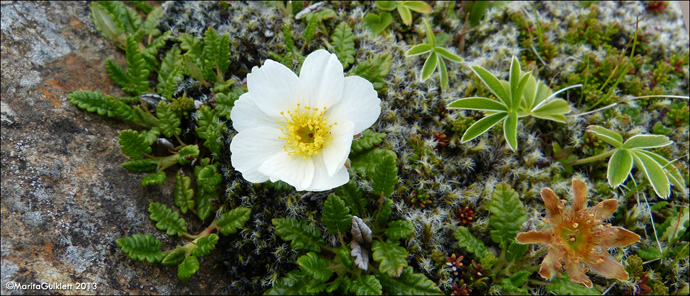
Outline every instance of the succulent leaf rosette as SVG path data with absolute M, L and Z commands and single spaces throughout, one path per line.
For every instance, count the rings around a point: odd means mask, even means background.
M 344 77 L 343 67 L 336 55 L 323 50 L 317 50 L 306 57 L 298 76 L 285 66 L 273 60 L 267 60 L 261 68 L 255 66 L 247 77 L 248 92 L 239 98 L 231 112 L 231 119 L 238 134 L 233 138 L 230 146 L 232 164 L 248 182 L 283 181 L 293 186 L 299 191 L 323 191 L 345 184 L 350 179 L 345 164 L 348 157 L 353 137 L 372 125 L 381 114 L 380 100 L 370 81 L 358 76 Z
M 547 221 L 553 227 L 539 231 L 524 232 L 517 235 L 516 240 L 521 243 L 539 243 L 548 245 L 548 253 L 542 262 L 539 272 L 545 279 L 552 279 L 563 267 L 567 272 L 572 282 L 584 285 L 591 288 L 592 283 L 585 273 L 587 269 L 585 264 L 592 270 L 608 278 L 615 278 L 621 280 L 627 280 L 629 275 L 621 264 L 609 257 L 607 248 L 627 246 L 640 240 L 640 236 L 630 231 L 620 227 L 614 227 L 602 221 L 614 213 L 619 205 L 615 199 L 604 200 L 592 208 L 586 208 L 586 185 L 583 181 L 574 179 L 572 183 L 574 198 L 570 213 L 564 211 L 565 200 L 560 200 L 550 188 L 544 188 L 541 193 L 548 217 Z

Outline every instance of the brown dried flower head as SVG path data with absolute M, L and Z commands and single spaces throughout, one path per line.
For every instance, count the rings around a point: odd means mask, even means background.
M 540 275 L 547 279 L 551 279 L 555 274 L 559 274 L 562 269 L 566 270 L 572 282 L 592 287 L 592 282 L 585 273 L 590 269 L 608 278 L 627 280 L 629 275 L 621 264 L 609 257 L 607 248 L 627 246 L 640 240 L 640 236 L 626 229 L 619 227 L 614 227 L 602 221 L 614 213 L 618 206 L 617 201 L 613 199 L 604 200 L 592 208 L 587 208 L 586 192 L 587 188 L 583 181 L 574 179 L 572 183 L 574 198 L 570 212 L 565 212 L 565 200 L 560 200 L 550 188 L 544 188 L 541 193 L 548 217 L 547 223 L 551 224 L 551 228 L 538 231 L 522 232 L 516 237 L 517 241 L 524 244 L 531 243 L 547 244 L 548 252 L 542 263 L 539 271 Z

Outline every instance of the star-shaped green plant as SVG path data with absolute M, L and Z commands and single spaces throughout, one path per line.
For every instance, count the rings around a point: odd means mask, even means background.
M 433 13 L 433 8 L 428 4 L 423 1 L 376 1 L 376 6 L 380 9 L 387 11 L 391 11 L 397 8 L 399 14 L 404 23 L 404 24 L 408 26 L 412 24 L 412 16 L 410 10 L 425 14 Z
M 499 100 L 482 97 L 473 97 L 456 100 L 448 105 L 449 109 L 481 110 L 490 114 L 469 127 L 462 137 L 461 142 L 467 142 L 484 133 L 503 120 L 504 137 L 513 151 L 517 150 L 517 118 L 531 116 L 563 123 L 567 120 L 564 114 L 571 111 L 567 102 L 562 99 L 555 99 L 555 96 L 564 91 L 582 85 L 575 85 L 564 88 L 555 93 L 541 81 L 537 80 L 530 72 L 522 72 L 517 58 L 513 56 L 511 64 L 509 81 L 500 80 L 484 68 L 477 66 L 471 68 L 484 84 Z
M 444 48 L 437 46 L 436 38 L 428 21 L 424 20 L 424 23 L 426 31 L 426 39 L 427 43 L 416 45 L 406 52 L 406 56 L 408 57 L 431 52 L 430 53 L 425 62 L 422 69 L 422 81 L 428 79 L 437 68 L 440 72 L 441 86 L 442 90 L 448 89 L 448 75 L 446 65 L 444 59 L 454 62 L 461 63 L 463 59 Z

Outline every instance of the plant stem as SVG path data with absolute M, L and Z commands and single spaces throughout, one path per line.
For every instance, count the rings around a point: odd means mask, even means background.
M 587 158 L 581 159 L 576 161 L 571 164 L 573 166 L 579 165 L 596 161 L 607 158 L 608 157 L 612 155 L 616 150 L 617 149 L 612 149 L 614 150 L 609 150 L 601 154 L 595 155 Z
M 212 221 L 212 222 L 209 226 L 200 233 L 196 235 L 193 235 L 188 233 L 184 233 L 184 236 L 191 239 L 194 239 L 194 243 L 195 242 L 199 239 L 207 236 L 214 232 L 214 231 L 218 229 L 217 222 L 217 218 Z

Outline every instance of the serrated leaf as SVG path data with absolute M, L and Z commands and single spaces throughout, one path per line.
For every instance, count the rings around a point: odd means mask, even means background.
M 361 137 L 358 139 L 353 141 L 351 147 L 350 152 L 350 156 L 353 156 L 368 150 L 373 149 L 375 145 L 380 145 L 385 137 L 386 136 L 384 133 L 380 133 L 374 132 L 369 129 L 363 131 Z
M 123 87 L 123 91 L 133 95 L 140 95 L 145 93 L 148 91 L 149 85 L 148 79 L 149 73 L 146 62 L 143 57 L 138 47 L 138 43 L 131 35 L 127 37 L 126 52 L 126 61 L 128 80 L 128 87 Z
M 364 195 L 364 191 L 359 187 L 356 181 L 351 178 L 349 182 L 335 189 L 335 194 L 344 201 L 346 206 L 350 209 L 350 212 L 357 216 L 365 216 L 368 200 Z
M 286 277 L 278 278 L 273 285 L 272 288 L 267 290 L 263 295 L 309 295 L 306 290 L 308 284 L 311 279 L 304 271 L 298 270 L 293 270 L 288 273 Z
M 481 241 L 472 235 L 466 227 L 460 226 L 456 231 L 454 235 L 455 238 L 458 242 L 458 246 L 465 249 L 469 252 L 474 254 L 480 258 L 485 256 L 488 252 L 488 250 L 482 241 Z
M 608 165 L 607 177 L 609 185 L 613 188 L 616 188 L 626 180 L 632 168 L 633 162 L 633 158 L 630 152 L 625 149 L 617 149 L 613 154 L 609 160 Z
M 621 148 L 623 144 L 623 140 L 622 136 L 618 133 L 605 128 L 600 126 L 589 126 L 588 128 L 589 132 L 593 134 L 603 141 L 608 143 L 616 148 Z
M 526 244 L 521 244 L 516 241 L 516 240 L 512 240 L 514 241 L 511 241 L 506 254 L 506 260 L 509 261 L 517 261 L 522 258 L 522 257 L 528 249 L 530 245 Z
M 384 242 L 376 241 L 373 242 L 372 249 L 373 253 L 372 258 L 379 263 L 379 268 L 380 272 L 390 277 L 399 277 L 403 271 L 403 268 L 408 266 L 407 259 L 408 252 L 405 248 L 398 246 L 397 242 L 389 241 Z
M 166 255 L 164 259 L 163 259 L 161 263 L 169 266 L 178 265 L 183 262 L 187 255 L 187 249 L 183 247 L 178 247 Z
M 204 220 L 210 217 L 212 212 L 215 211 L 216 208 L 212 206 L 210 200 L 218 198 L 215 186 L 211 188 L 201 186 L 198 188 L 196 196 L 194 201 L 197 213 L 198 219 Z
M 119 65 L 110 59 L 106 59 L 106 66 L 105 64 L 106 71 L 110 79 L 116 84 L 121 87 L 127 87 L 129 83 L 129 78 L 125 70 Z
M 221 36 L 213 28 L 209 27 L 205 32 L 203 54 L 203 59 L 205 62 L 205 69 L 215 75 L 214 71 L 220 74 L 227 72 L 230 62 L 230 54 L 229 33 Z M 214 76 L 206 76 L 207 80 L 211 82 L 217 81 Z
M 125 130 L 120 133 L 118 142 L 121 146 L 121 150 L 127 155 L 135 159 L 142 159 L 142 153 L 151 153 L 151 149 L 150 145 L 147 141 L 146 137 L 138 132 L 133 130 Z
M 102 93 L 98 91 L 74 91 L 68 95 L 69 101 L 74 105 L 89 112 L 95 112 L 100 115 L 106 115 L 110 117 L 116 116 L 124 120 L 132 120 L 133 114 L 132 108 L 124 102 L 110 96 L 106 96 Z
M 484 133 L 503 120 L 508 117 L 508 113 L 504 112 L 494 114 L 490 115 L 483 118 L 473 124 L 466 130 L 461 139 L 461 142 L 464 143 L 474 139 Z
M 202 187 L 213 188 L 219 185 L 222 181 L 222 175 L 218 173 L 215 165 L 207 165 L 200 169 L 197 175 L 197 184 Z
M 494 229 L 489 232 L 493 241 L 500 244 L 501 248 L 506 249 L 510 243 L 514 240 L 522 225 L 527 219 L 527 215 L 517 193 L 506 184 L 499 184 L 495 189 L 493 193 L 489 208 L 491 215 L 489 219 L 489 225 Z
M 328 263 L 326 260 L 319 258 L 317 254 L 313 252 L 308 252 L 308 253 L 298 258 L 296 261 L 302 271 L 311 277 L 315 280 L 321 282 L 325 282 L 332 276 L 333 272 L 328 269 Z
M 157 202 L 152 202 L 147 210 L 150 214 L 149 218 L 153 221 L 157 222 L 156 224 L 156 228 L 162 231 L 166 231 L 166 235 L 172 236 L 176 235 L 181 236 L 187 231 L 185 224 L 185 220 L 179 216 L 179 214 L 166 206 Z
M 141 184 L 142 186 L 155 185 L 160 185 L 164 183 L 166 179 L 166 175 L 165 172 L 157 172 L 159 173 L 154 173 L 148 174 L 142 179 Z
M 379 148 L 376 148 L 366 151 L 355 156 L 350 156 L 351 164 L 351 168 L 359 175 L 371 180 L 374 176 L 377 165 L 381 159 L 389 156 L 397 158 L 394 152 L 389 150 Z
M 529 279 L 530 273 L 529 271 L 525 270 L 520 270 L 516 272 L 509 278 L 509 279 L 514 286 L 519 287 L 523 286 L 527 281 Z
M 635 166 L 642 170 L 645 174 L 657 195 L 658 196 L 665 199 L 670 195 L 670 182 L 663 167 L 651 157 L 636 148 L 630 149 L 629 150 L 634 159 Z
M 181 134 L 181 128 L 179 127 L 181 123 L 181 119 L 179 114 L 171 109 L 170 105 L 166 101 L 161 100 L 158 105 L 156 109 L 156 114 L 159 120 L 159 126 L 163 134 L 167 137 L 171 137 L 176 136 Z
M 312 225 L 308 225 L 306 220 L 297 220 L 293 218 L 274 218 L 271 223 L 275 226 L 275 230 L 282 240 L 291 242 L 291 247 L 296 250 L 301 251 L 307 251 L 320 252 L 321 249 L 319 245 L 320 244 L 325 242 L 321 236 L 322 234 L 320 230 Z
M 195 272 L 199 269 L 200 265 L 197 257 L 192 255 L 185 258 L 185 259 L 182 263 L 178 265 L 178 270 L 177 274 L 179 279 L 184 282 L 188 281 Z
M 131 237 L 120 238 L 116 240 L 117 246 L 121 249 L 123 253 L 128 254 L 129 258 L 134 260 L 145 261 L 149 263 L 160 262 L 166 255 L 166 253 L 160 251 L 162 246 L 161 242 L 151 235 L 135 234 Z
M 205 139 L 214 137 L 215 133 L 211 132 L 209 135 L 209 130 L 217 130 L 220 123 L 220 119 L 218 114 L 208 105 L 204 105 L 195 112 L 198 116 L 195 122 L 199 126 L 194 130 L 200 138 Z
M 208 255 L 213 250 L 214 250 L 219 239 L 218 235 L 213 233 L 205 237 L 200 238 L 197 242 L 198 247 L 192 251 L 192 256 L 200 257 Z
M 387 237 L 392 240 L 398 240 L 407 237 L 413 234 L 415 229 L 414 225 L 410 222 L 405 220 L 395 220 L 397 221 L 392 221 L 388 223 L 388 229 L 384 232 Z
M 334 52 L 345 69 L 354 62 L 356 53 L 355 46 L 355 38 L 351 28 L 347 23 L 343 22 L 336 27 L 331 35 L 331 42 L 334 48 L 333 52 Z
M 141 24 L 140 29 L 144 31 L 146 35 L 159 36 L 161 33 L 159 29 L 158 30 L 159 20 L 164 14 L 163 10 L 159 7 L 153 7 L 149 5 L 148 7 L 151 8 L 147 11 L 141 11 L 146 14 L 146 20 Z
M 423 81 L 428 79 L 433 73 L 437 67 L 438 61 L 437 53 L 433 52 L 426 59 L 422 69 L 421 76 L 421 80 Z
M 121 165 L 130 172 L 137 173 L 150 172 L 156 170 L 158 166 L 156 160 L 145 158 L 147 159 L 134 159 L 126 162 Z
M 382 287 L 381 285 L 374 275 L 366 275 L 361 278 L 352 282 L 349 290 L 357 295 L 382 295 Z
M 96 30 L 100 32 L 103 37 L 114 42 L 119 48 L 124 49 L 125 47 L 125 43 L 126 33 L 132 33 L 130 32 L 125 32 L 124 26 L 118 21 L 117 14 L 103 6 L 101 2 L 92 2 L 89 7 L 90 12 L 90 16 Z
M 384 202 L 380 210 L 380 212 L 376 218 L 376 222 L 380 225 L 386 225 L 389 219 L 392 207 L 392 199 L 388 198 L 384 201 Z
M 327 227 L 329 234 L 337 235 L 340 233 L 346 233 L 351 228 L 352 222 L 352 215 L 349 214 L 349 209 L 341 198 L 334 194 L 330 194 L 324 203 L 324 208 L 322 214 L 322 218 Z
M 376 55 L 364 62 L 361 62 L 354 66 L 348 73 L 348 75 L 357 75 L 371 82 L 376 90 L 382 89 L 385 85 L 385 80 L 383 79 L 389 72 L 392 65 L 392 55 L 389 53 L 381 53 Z
M 637 250 L 637 254 L 643 259 L 649 261 L 658 259 L 662 257 L 662 252 L 657 248 L 659 247 L 651 247 L 646 250 L 639 249 Z
M 223 213 L 216 223 L 219 228 L 220 233 L 226 236 L 231 234 L 236 233 L 239 228 L 244 227 L 245 223 L 249 220 L 251 213 L 251 209 L 243 207 L 237 207 L 225 213 Z
M 602 295 L 599 291 L 594 288 L 588 288 L 584 286 L 579 284 L 571 283 L 569 277 L 565 276 L 561 277 L 556 277 L 552 280 L 551 284 L 545 286 L 547 292 L 555 293 L 557 295 Z
M 367 13 L 364 20 L 365 25 L 374 36 L 379 34 L 385 30 L 392 22 L 392 15 L 387 12 L 381 12 L 379 15 L 371 13 Z
M 508 107 L 501 102 L 487 98 L 481 97 L 469 97 L 465 98 L 451 102 L 447 107 L 451 109 L 477 110 L 483 111 L 498 112 L 508 112 Z
M 157 56 L 159 52 L 166 44 L 172 33 L 170 31 L 166 31 L 163 35 L 153 40 L 145 49 L 140 52 L 142 56 L 146 61 L 147 65 L 147 69 L 150 71 L 157 71 L 160 67 Z M 140 30 L 136 33 L 142 32 L 142 34 L 146 34 L 144 30 Z M 153 29 L 159 33 L 161 32 L 157 29 Z M 149 36 L 154 36 L 153 34 Z
M 355 258 L 354 264 L 362 270 L 367 271 L 369 262 L 369 252 L 364 248 L 363 248 L 359 241 L 353 240 L 350 245 L 351 249 L 350 255 Z
M 194 159 L 198 158 L 200 152 L 198 146 L 196 145 L 187 145 L 183 147 L 178 151 L 178 163 L 182 165 L 185 165 L 189 163 Z
M 307 14 L 306 18 L 307 22 L 307 24 L 304 30 L 303 35 L 305 39 L 305 44 L 309 44 L 311 40 L 316 32 L 317 27 L 320 21 L 318 17 L 314 14 Z
M 354 241 L 361 243 L 372 243 L 372 231 L 369 226 L 364 223 L 362 219 L 356 216 L 353 216 L 352 219 L 351 233 Z
M 211 151 L 212 155 L 215 156 L 220 155 L 223 145 L 223 140 L 222 135 L 217 126 L 210 126 L 206 131 L 205 136 L 207 137 L 203 144 L 207 148 Z
M 176 206 L 180 208 L 180 210 L 184 215 L 190 209 L 194 209 L 194 191 L 191 184 L 191 178 L 178 173 L 175 177 L 174 190 L 174 202 Z
M 183 33 L 177 38 L 180 42 L 180 48 L 186 51 L 185 55 L 187 55 L 193 58 L 200 58 L 202 54 L 203 48 L 203 44 L 201 40 L 192 35 L 188 33 Z
M 397 165 L 395 159 L 391 156 L 386 156 L 379 161 L 376 167 L 372 180 L 372 184 L 373 194 L 378 195 L 382 195 L 388 197 L 393 192 L 398 181 L 398 172 Z
M 398 279 L 388 277 L 382 274 L 376 274 L 376 277 L 382 286 L 385 293 L 389 295 L 440 295 L 442 292 L 435 283 L 422 274 L 414 273 L 412 267 L 406 267 Z
M 687 223 L 690 219 L 690 213 L 689 208 L 685 207 L 681 209 L 681 213 L 678 213 L 672 216 L 667 218 L 668 222 L 670 218 L 670 222 L 663 232 L 660 238 L 661 240 L 665 240 L 672 243 L 683 235 L 687 228 Z
M 217 93 L 215 99 L 215 105 L 214 107 L 218 114 L 228 119 L 230 118 L 230 113 L 234 105 L 235 101 L 239 99 L 239 98 L 244 92 L 243 88 L 237 87 L 233 87 L 228 94 L 221 93 Z
M 158 93 L 165 97 L 171 98 L 178 84 L 183 80 L 183 71 L 182 64 L 183 60 L 179 46 L 173 46 L 166 54 L 158 72 L 158 82 L 157 89 Z

